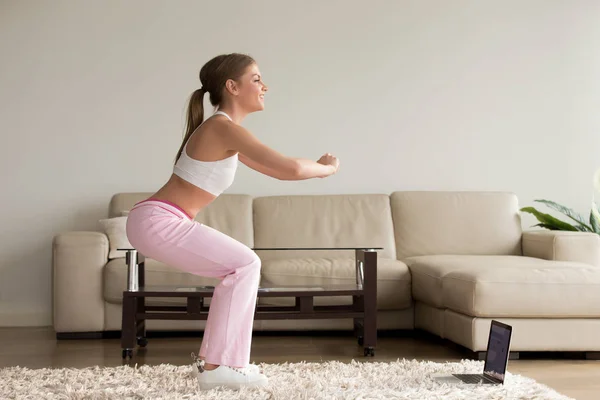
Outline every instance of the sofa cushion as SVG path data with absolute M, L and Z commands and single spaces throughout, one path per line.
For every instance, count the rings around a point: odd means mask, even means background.
M 216 278 L 210 278 L 198 276 L 170 267 L 165 264 L 152 259 L 146 258 L 145 267 L 145 282 L 146 286 L 200 286 L 210 285 L 215 286 L 221 281 Z M 106 302 L 116 304 L 122 304 L 123 291 L 127 290 L 127 266 L 123 257 L 109 261 L 104 268 L 104 298 Z M 166 304 L 173 305 L 186 305 L 186 298 L 149 298 L 145 304 L 152 305 Z
M 443 254 L 497 255 L 521 255 L 521 223 L 517 199 L 513 193 L 493 192 L 447 192 L 408 191 L 391 193 L 391 207 L 394 221 L 396 246 L 398 259 L 415 256 Z
M 110 259 L 126 257 L 126 251 L 116 249 L 121 248 L 130 248 L 132 247 L 126 235 L 126 226 L 127 216 L 121 216 L 112 218 L 102 219 L 99 221 L 105 234 L 107 235 L 109 242 L 109 253 L 108 258 Z
M 254 215 L 255 247 L 384 247 L 378 253 L 381 258 L 396 259 L 392 218 L 390 207 L 389 196 L 381 194 L 362 194 L 360 195 L 311 195 L 271 196 L 255 198 L 253 203 Z M 314 257 L 335 258 L 354 257 L 353 251 L 257 251 L 262 260 L 282 258 L 293 258 Z
M 344 285 L 356 283 L 355 258 L 297 258 L 293 259 L 268 260 L 263 262 L 262 271 L 261 286 L 277 286 L 304 285 L 311 286 Z M 410 307 L 412 303 L 411 290 L 411 278 L 408 268 L 403 262 L 379 257 L 377 270 L 378 278 L 377 309 L 382 310 L 397 310 Z M 352 304 L 351 296 L 330 297 L 320 296 L 314 299 L 314 305 Z M 294 299 L 265 297 L 259 299 L 259 304 L 284 305 L 294 305 Z
M 530 257 L 508 256 L 451 256 L 427 256 L 410 258 L 407 262 L 411 271 L 413 294 L 415 299 L 440 308 L 447 308 L 473 317 L 550 317 L 555 318 L 600 316 L 600 268 L 577 262 L 549 261 Z
M 529 267 L 539 267 L 548 265 L 548 261 L 536 258 L 517 256 L 484 256 L 462 255 L 434 255 L 430 256 L 409 257 L 405 260 L 410 270 L 412 278 L 412 295 L 414 299 L 425 303 L 429 305 L 444 308 L 442 286 L 443 278 L 448 274 L 456 271 L 471 270 L 476 270 L 488 267 L 498 269 L 510 266 Z
M 545 317 L 558 318 L 600 317 L 600 268 L 584 264 L 574 265 L 570 263 L 547 261 L 549 265 L 525 268 L 514 266 L 498 269 L 487 267 L 481 270 L 457 271 L 448 274 L 443 280 L 443 301 L 447 308 L 468 315 L 478 317 L 502 317 L 541 318 Z
M 254 246 L 254 238 L 252 214 L 252 196 L 241 194 L 222 194 L 210 204 L 198 213 L 195 220 L 215 229 L 233 238 L 250 247 Z M 138 202 L 148 198 L 153 193 L 137 192 L 131 193 L 123 193 L 115 194 L 111 199 L 109 207 L 109 217 L 121 216 Z

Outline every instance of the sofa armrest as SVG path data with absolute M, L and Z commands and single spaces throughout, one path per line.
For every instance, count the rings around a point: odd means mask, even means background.
M 104 267 L 108 261 L 109 245 L 108 237 L 104 233 L 78 231 L 80 232 L 68 232 L 56 235 L 53 241 L 53 325 L 56 332 L 95 332 L 104 330 L 104 313 L 105 307 L 103 295 L 103 273 Z
M 540 230 L 538 231 L 524 231 L 522 237 L 522 248 L 524 256 L 534 257 L 549 260 L 580 262 L 600 267 L 600 235 L 589 232 L 562 231 Z

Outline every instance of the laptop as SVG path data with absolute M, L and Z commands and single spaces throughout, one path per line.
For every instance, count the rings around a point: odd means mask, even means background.
M 512 327 L 494 320 L 492 320 L 489 335 L 485 362 L 482 374 L 455 374 L 444 376 L 434 376 L 434 380 L 446 383 L 488 384 L 504 384 L 505 375 L 509 356 L 512 331 Z

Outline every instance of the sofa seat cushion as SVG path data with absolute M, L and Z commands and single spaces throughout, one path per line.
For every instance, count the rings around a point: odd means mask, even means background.
M 460 270 L 481 268 L 486 265 L 492 265 L 498 268 L 502 265 L 506 265 L 518 261 L 535 263 L 536 259 L 532 259 L 516 256 L 492 256 L 470 255 L 431 255 L 427 256 L 417 256 L 404 259 L 410 270 L 412 279 L 412 295 L 414 299 L 439 308 L 443 308 L 442 283 L 443 278 L 449 273 Z
M 216 278 L 210 278 L 198 276 L 176 269 L 158 261 L 152 259 L 146 258 L 145 267 L 145 282 L 146 286 L 201 286 L 210 285 L 215 286 L 221 281 Z M 106 302 L 116 304 L 122 304 L 123 291 L 127 290 L 127 266 L 124 258 L 118 258 L 108 262 L 104 269 L 104 298 Z M 181 298 L 147 298 L 146 305 L 186 305 L 186 297 Z M 207 299 L 209 304 L 211 299 Z
M 311 286 L 344 285 L 356 283 L 355 258 L 297 258 L 266 260 L 262 263 L 261 286 Z M 378 257 L 377 278 L 377 309 L 382 310 L 398 310 L 411 307 L 412 302 L 411 291 L 411 276 L 406 264 L 397 260 Z M 314 299 L 314 305 L 343 305 L 352 304 L 352 296 L 346 296 L 334 297 L 330 296 L 319 296 Z M 284 306 L 294 305 L 294 298 L 283 298 L 265 297 L 259 299 L 259 304 Z
M 407 262 L 411 271 L 413 284 L 413 295 L 415 299 L 440 308 L 447 308 L 460 313 L 476 317 L 520 317 L 527 318 L 596 317 L 600 316 L 600 268 L 576 262 L 549 261 L 530 257 L 512 256 L 475 256 L 440 255 L 410 258 Z

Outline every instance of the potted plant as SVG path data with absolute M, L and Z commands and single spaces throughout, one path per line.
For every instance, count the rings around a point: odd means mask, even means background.
M 595 193 L 592 202 L 591 210 L 588 218 L 584 219 L 581 215 L 569 208 L 549 200 L 539 199 L 533 200 L 547 206 L 567 216 L 572 221 L 566 222 L 552 216 L 552 215 L 538 211 L 535 207 L 525 207 L 521 208 L 521 212 L 526 212 L 531 214 L 540 222 L 536 226 L 551 230 L 575 231 L 592 232 L 600 235 L 600 211 L 595 200 L 595 195 L 600 193 L 600 169 L 598 169 L 594 175 L 594 187 Z

